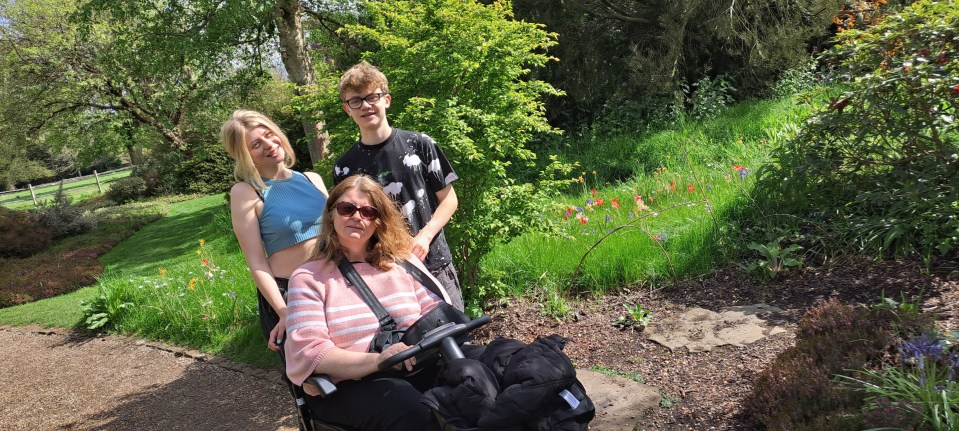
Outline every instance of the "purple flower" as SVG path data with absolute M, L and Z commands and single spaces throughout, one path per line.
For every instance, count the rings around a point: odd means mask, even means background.
M 942 343 L 931 333 L 927 332 L 918 337 L 912 337 L 908 341 L 901 344 L 898 349 L 903 361 L 915 364 L 920 370 L 924 370 L 925 362 L 927 358 L 933 362 L 936 362 L 943 358 L 944 352 Z
M 605 218 L 605 222 L 609 223 L 613 221 L 612 220 L 611 216 L 607 215 Z
M 953 381 L 956 375 L 957 369 L 959 369 L 959 352 L 951 351 L 947 359 L 948 375 L 947 380 Z
M 743 181 L 747 175 L 747 168 L 743 167 L 739 172 L 739 176 Z

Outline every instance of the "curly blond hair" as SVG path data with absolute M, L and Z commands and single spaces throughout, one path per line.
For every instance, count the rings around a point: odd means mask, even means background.
M 377 87 L 384 93 L 389 93 L 389 82 L 385 75 L 378 69 L 366 61 L 363 61 L 353 66 L 342 75 L 338 85 L 338 91 L 341 96 L 348 91 L 360 92 Z

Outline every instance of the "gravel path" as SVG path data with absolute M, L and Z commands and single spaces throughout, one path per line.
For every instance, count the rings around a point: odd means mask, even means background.
M 99 337 L 78 336 L 67 331 L 32 327 L 0 327 L 0 406 L 0 430 L 245 430 L 296 431 L 296 417 L 289 394 L 279 380 L 279 373 L 228 369 L 232 365 L 211 363 L 193 358 L 189 352 L 119 336 Z

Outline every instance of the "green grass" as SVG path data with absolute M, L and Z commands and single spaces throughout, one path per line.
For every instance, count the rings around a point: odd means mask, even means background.
M 744 214 L 755 170 L 766 162 L 768 147 L 793 133 L 803 114 L 790 100 L 741 104 L 710 121 L 681 123 L 673 130 L 638 137 L 620 136 L 609 138 L 606 145 L 592 145 L 588 158 L 575 141 L 564 146 L 566 160 L 581 160 L 582 181 L 544 210 L 539 221 L 551 226 L 555 235 L 527 234 L 495 249 L 483 261 L 483 272 L 507 294 L 533 294 L 544 298 L 547 314 L 561 316 L 570 309 L 563 296 L 569 287 L 599 293 L 625 285 L 658 285 L 669 280 L 710 271 L 729 257 L 735 225 L 729 214 Z M 89 316 L 99 312 L 99 320 L 83 321 L 85 326 L 101 323 L 110 330 L 184 345 L 260 366 L 273 366 L 276 356 L 265 348 L 258 326 L 254 285 L 230 227 L 229 210 L 220 194 L 171 204 L 166 218 L 147 226 L 100 258 L 106 270 L 96 285 L 58 297 L 0 310 L 0 323 L 39 323 L 46 326 L 77 326 L 83 319 L 80 303 L 88 300 Z M 602 168 L 608 154 L 627 158 L 617 163 L 633 172 L 629 178 L 618 179 Z M 746 179 L 740 178 L 732 165 L 748 166 Z M 589 218 L 581 225 L 579 215 Z M 642 196 L 642 208 L 635 196 Z
M 97 186 L 96 178 L 92 177 L 64 184 L 64 191 L 73 202 L 78 202 L 102 194 Z M 0 195 L 0 204 L 8 208 L 21 210 L 35 208 L 29 190 Z M 42 186 L 34 187 L 34 192 L 38 201 L 42 203 L 50 201 L 59 189 L 59 183 L 53 183 Z M 104 193 L 109 189 L 109 184 L 118 179 L 128 177 L 131 172 L 130 168 L 122 171 L 113 172 L 98 176 Z
M 171 204 L 166 217 L 142 229 L 101 257 L 105 269 L 97 284 L 65 295 L 0 310 L 0 323 L 21 325 L 35 323 L 45 326 L 70 327 L 87 326 L 80 303 L 90 300 L 109 315 L 107 326 L 112 331 L 170 342 L 232 357 L 239 361 L 261 366 L 273 366 L 276 361 L 275 354 L 267 350 L 259 332 L 256 305 L 255 288 L 230 226 L 229 212 L 222 195 L 212 195 Z
M 508 294 L 519 295 L 566 287 L 580 291 L 602 293 L 627 285 L 659 286 L 671 280 L 708 272 L 725 263 L 732 254 L 735 220 L 730 220 L 731 214 L 742 214 L 751 203 L 748 198 L 756 169 L 767 162 L 769 148 L 795 133 L 806 112 L 791 100 L 745 102 L 732 107 L 716 118 L 701 122 L 681 122 L 676 128 L 640 137 L 622 136 L 608 137 L 603 144 L 588 147 L 599 154 L 584 153 L 576 142 L 560 146 L 571 150 L 560 157 L 568 161 L 581 160 L 580 184 L 556 202 L 540 216 L 552 228 L 552 233 L 528 233 L 496 248 L 483 259 L 483 271 L 493 283 L 508 286 Z M 611 157 L 630 157 L 626 160 L 617 160 L 620 171 L 627 165 L 631 171 L 630 179 L 620 180 L 603 165 Z M 747 177 L 741 178 L 733 165 L 746 166 Z M 637 195 L 647 208 L 640 207 Z

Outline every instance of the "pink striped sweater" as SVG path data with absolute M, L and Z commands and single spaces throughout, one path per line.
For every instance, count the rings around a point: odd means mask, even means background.
M 329 351 L 336 348 L 357 352 L 367 352 L 372 338 L 379 329 L 378 319 L 353 286 L 349 286 L 335 264 L 324 259 L 307 262 L 294 271 L 290 278 L 288 295 L 287 336 L 285 344 L 287 374 L 293 383 L 302 384 Z M 400 266 L 396 264 L 390 271 L 382 271 L 366 263 L 353 263 L 356 270 L 401 329 L 408 327 L 428 311 L 435 307 L 441 299 L 420 284 Z M 429 274 L 418 259 L 412 256 L 408 259 Z

